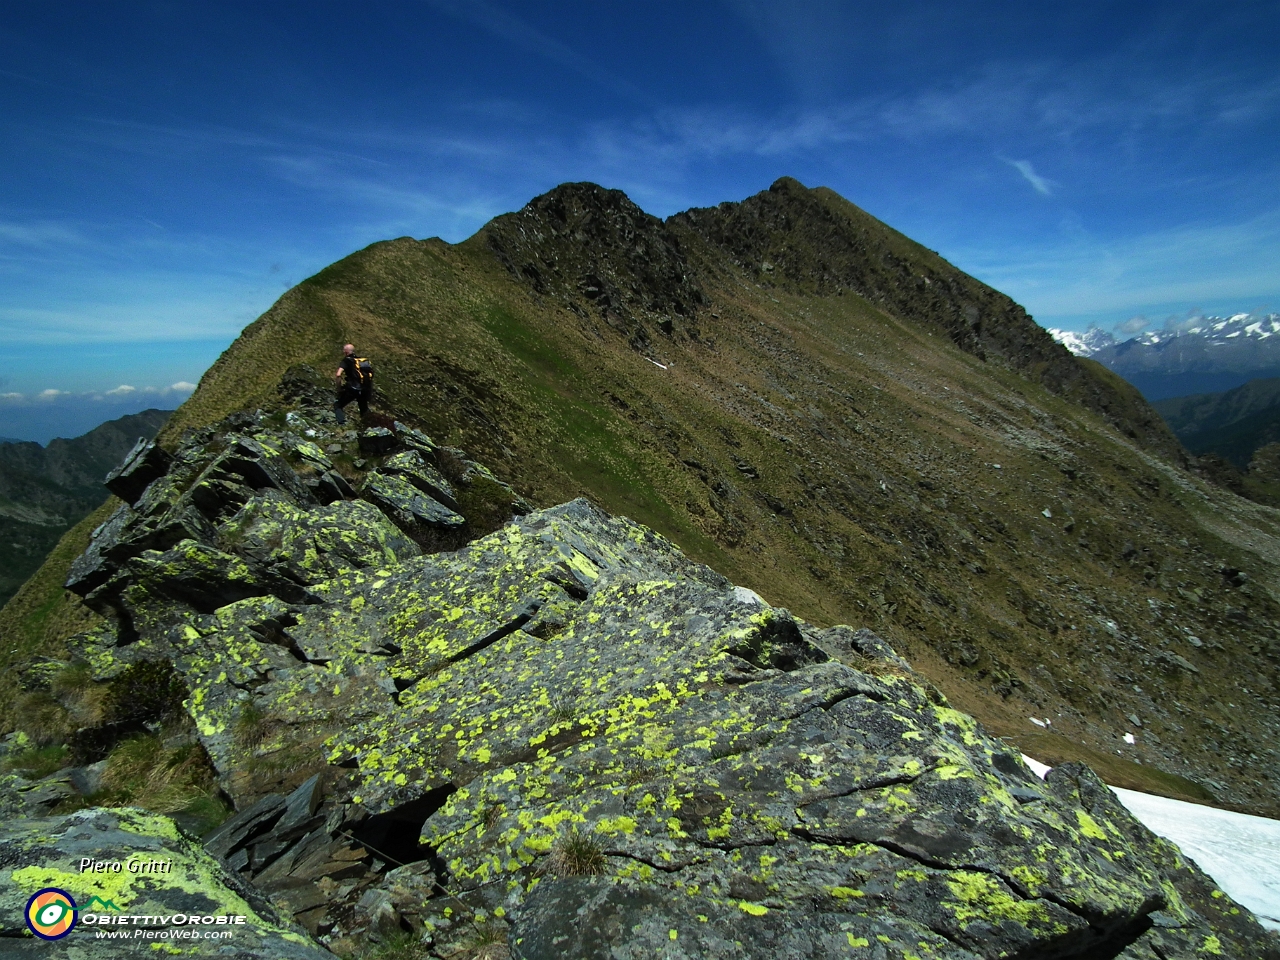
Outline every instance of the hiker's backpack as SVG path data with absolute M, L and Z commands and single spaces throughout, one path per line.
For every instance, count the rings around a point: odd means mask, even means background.
M 355 357 L 355 368 L 362 387 L 372 385 L 374 372 L 372 361 L 367 358 Z

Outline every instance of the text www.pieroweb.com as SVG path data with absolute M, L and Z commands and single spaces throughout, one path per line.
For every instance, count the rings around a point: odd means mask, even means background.
M 134 939 L 157 940 L 191 940 L 202 939 L 207 940 L 228 939 L 232 937 L 235 931 L 229 929 L 223 930 L 169 929 L 162 930 L 146 929 L 100 929 L 95 932 L 97 939 Z

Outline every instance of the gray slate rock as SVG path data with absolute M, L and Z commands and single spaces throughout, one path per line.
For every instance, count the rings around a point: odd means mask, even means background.
M 375 427 L 363 431 L 358 440 L 360 452 L 366 456 L 382 456 L 392 451 L 396 445 L 396 436 L 388 429 L 384 427 Z
M 950 942 L 942 936 L 886 914 L 875 917 L 851 915 L 838 910 L 806 914 L 802 924 L 793 916 L 766 912 L 758 917 L 742 912 L 733 902 L 708 904 L 689 898 L 673 897 L 655 888 L 612 883 L 595 877 L 568 877 L 545 880 L 530 894 L 509 937 L 514 960 L 581 960 L 606 957 L 627 960 L 655 957 L 711 958 L 729 960 L 769 957 L 778 960 L 824 960 L 828 958 L 864 956 L 896 960 L 924 957 L 952 960 L 978 960 L 979 955 Z
M 311 500 L 309 491 L 289 465 L 279 449 L 252 437 L 240 437 L 207 469 L 206 474 L 236 479 L 255 490 L 273 489 L 283 492 L 296 502 L 307 503 Z
M 1161 650 L 1154 654 L 1155 658 L 1167 667 L 1172 667 L 1181 669 L 1191 673 L 1200 673 L 1199 669 L 1193 664 L 1182 656 L 1171 651 Z M 1199 646 L 1200 642 L 1197 638 L 1194 645 Z
M 141 438 L 119 466 L 110 472 L 103 483 L 109 491 L 127 503 L 132 504 L 138 500 L 149 485 L 167 472 L 172 459 L 167 452 L 153 441 Z
M 46 815 L 61 802 L 78 795 L 70 770 L 61 770 L 19 788 L 19 795 L 26 815 L 38 817 Z
M 303 783 L 286 798 L 284 814 L 272 829 L 272 837 L 283 845 L 297 839 L 324 821 L 322 817 L 317 820 L 316 816 L 323 794 L 320 774 L 316 774 Z
M 118 564 L 109 559 L 106 551 L 120 541 L 123 532 L 132 520 L 133 511 L 127 504 L 116 509 L 104 523 L 94 530 L 88 547 L 71 565 L 65 587 L 80 596 L 85 596 L 109 580 L 118 568 Z
M 403 478 L 375 472 L 370 474 L 361 490 L 362 495 L 394 519 L 402 529 L 410 531 L 448 530 L 462 527 L 466 522 L 464 517 L 420 490 Z
M 205 838 L 205 847 L 215 856 L 225 857 L 245 845 L 254 838 L 267 832 L 274 821 L 281 816 L 286 806 L 284 798 L 277 794 L 270 794 L 263 797 L 253 805 L 230 818 Z
M 411 449 L 389 456 L 378 469 L 380 473 L 403 477 L 424 493 L 453 510 L 458 511 L 459 507 L 452 487 L 442 474 L 416 449 Z
M 345 477 L 333 470 L 327 470 L 316 479 L 313 491 L 322 504 L 328 504 L 338 500 L 347 500 L 354 499 L 356 494 Z
M 429 458 L 434 456 L 437 446 L 430 436 L 423 432 L 395 420 L 393 425 L 398 439 L 402 445 L 414 448 Z

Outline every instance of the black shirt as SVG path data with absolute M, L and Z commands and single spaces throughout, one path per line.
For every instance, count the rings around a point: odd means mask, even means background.
M 358 390 L 363 388 L 363 379 L 359 372 L 355 355 L 348 356 L 344 355 L 341 361 L 340 367 L 344 371 L 345 377 L 345 382 L 347 386 Z

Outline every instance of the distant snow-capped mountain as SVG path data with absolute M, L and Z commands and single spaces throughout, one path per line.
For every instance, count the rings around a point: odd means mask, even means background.
M 1133 339 L 1144 345 L 1154 346 L 1182 337 L 1197 337 L 1208 343 L 1224 344 L 1233 341 L 1264 341 L 1280 333 L 1280 314 L 1273 313 L 1263 317 L 1247 313 L 1241 313 L 1227 318 L 1215 317 L 1202 317 L 1189 321 L 1190 326 L 1176 326 L 1171 329 L 1146 332 Z
M 1081 335 L 1072 331 L 1050 330 L 1051 335 L 1074 354 L 1096 360 L 1134 384 L 1150 401 L 1185 395 L 1226 391 L 1255 379 L 1280 376 L 1280 314 L 1259 315 L 1242 313 L 1227 317 L 1200 317 L 1121 341 L 1096 327 Z
M 1097 327 L 1091 327 L 1083 334 L 1074 331 L 1051 328 L 1048 331 L 1055 340 L 1062 344 L 1072 353 L 1078 356 L 1089 357 L 1105 347 L 1114 345 L 1117 341 L 1109 332 Z

